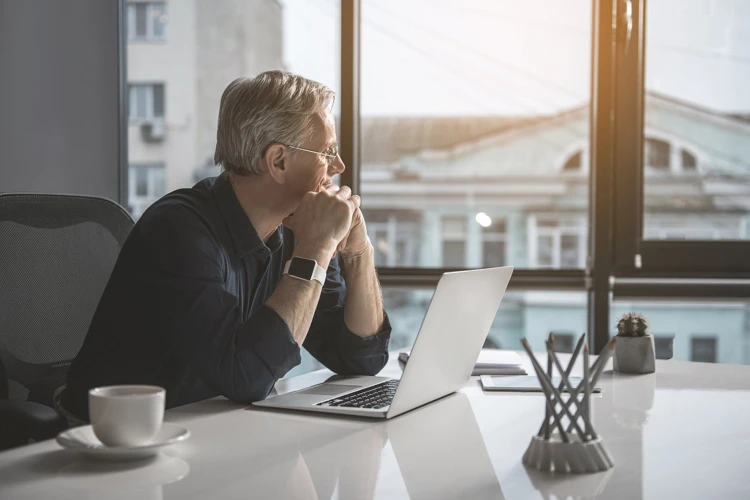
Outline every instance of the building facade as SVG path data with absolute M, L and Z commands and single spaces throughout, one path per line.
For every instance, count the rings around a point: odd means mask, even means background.
M 362 197 L 369 232 L 379 266 L 438 267 L 488 267 L 502 265 L 538 269 L 585 268 L 588 250 L 589 109 L 584 107 L 557 115 L 524 120 L 475 118 L 471 129 L 463 118 L 386 119 L 363 120 Z M 750 229 L 750 190 L 746 174 L 750 159 L 750 123 L 745 118 L 717 114 L 657 95 L 649 95 L 647 103 L 648 121 L 645 132 L 645 209 L 644 236 L 648 239 L 747 239 Z M 750 309 L 746 303 L 683 303 L 666 300 L 654 302 L 617 302 L 612 305 L 613 335 L 616 317 L 630 310 L 640 310 L 651 320 L 659 352 L 665 355 L 673 340 L 675 358 L 730 363 L 749 363 Z M 586 298 L 583 292 L 515 292 L 507 295 L 490 335 L 491 344 L 517 349 L 524 335 L 539 349 L 549 332 L 555 332 L 560 344 L 572 349 L 573 338 L 586 330 Z M 393 340 L 393 346 L 409 346 L 431 296 L 430 290 L 393 290 L 386 293 L 398 331 L 405 334 Z M 398 140 L 379 137 L 390 128 L 397 129 Z
M 128 147 L 129 179 L 129 208 L 136 219 L 154 201 L 170 191 L 194 184 L 196 180 L 216 174 L 213 159 L 219 103 L 224 88 L 234 79 L 243 76 L 251 77 L 266 70 L 283 68 L 282 53 L 282 8 L 277 0 L 197 0 L 161 1 L 129 0 L 127 4 L 127 69 L 129 108 Z

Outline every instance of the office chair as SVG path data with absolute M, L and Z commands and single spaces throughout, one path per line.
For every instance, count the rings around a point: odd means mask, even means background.
M 7 448 L 54 437 L 68 426 L 66 419 L 53 409 L 53 393 L 65 380 L 69 366 L 81 347 L 94 313 L 122 246 L 134 223 L 129 214 L 118 204 L 103 198 L 69 195 L 27 194 L 1 194 L 0 199 L 0 449 Z

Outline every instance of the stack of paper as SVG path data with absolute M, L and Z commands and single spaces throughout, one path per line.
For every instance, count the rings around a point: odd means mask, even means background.
M 487 375 L 526 375 L 527 373 L 523 367 L 521 358 L 516 352 L 493 349 L 483 349 L 480 354 L 473 370 L 472 376 Z M 399 360 L 406 363 L 409 357 L 409 351 L 399 353 Z

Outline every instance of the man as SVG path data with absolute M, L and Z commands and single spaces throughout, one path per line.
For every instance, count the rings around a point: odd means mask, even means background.
M 300 362 L 300 345 L 337 374 L 375 374 L 387 363 L 390 326 L 383 309 L 371 245 L 359 206 L 361 200 L 347 187 L 337 188 L 331 180 L 346 168 L 337 152 L 335 125 L 330 109 L 335 94 L 323 85 L 292 74 L 271 71 L 250 79 L 240 78 L 229 85 L 221 98 L 215 160 L 224 170 L 220 176 L 166 195 L 144 213 L 125 243 L 58 402 L 67 416 L 88 421 L 88 390 L 93 387 L 117 384 L 151 384 L 167 388 L 167 409 L 221 394 L 243 404 L 266 398 L 278 379 Z

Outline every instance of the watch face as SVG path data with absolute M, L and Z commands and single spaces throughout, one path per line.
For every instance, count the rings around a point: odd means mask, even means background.
M 314 260 L 297 257 L 294 257 L 291 261 L 289 269 L 289 274 L 296 277 L 308 280 L 312 280 L 316 266 L 316 262 Z

